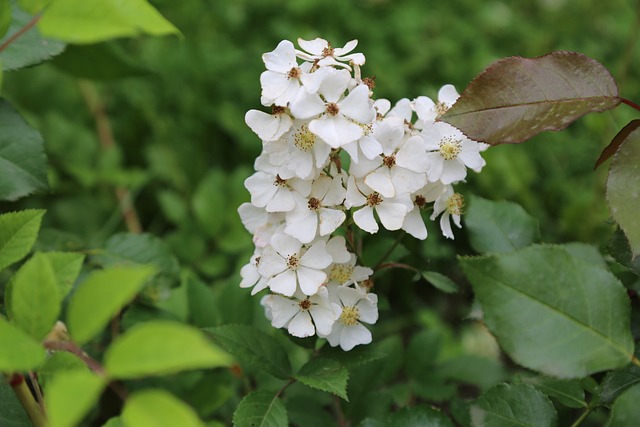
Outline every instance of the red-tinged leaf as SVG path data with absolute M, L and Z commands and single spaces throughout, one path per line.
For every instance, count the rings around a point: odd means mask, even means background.
M 595 170 L 599 165 L 603 163 L 616 153 L 618 149 L 632 132 L 637 129 L 640 125 L 640 119 L 634 119 L 629 123 L 615 136 L 611 142 L 602 152 L 594 167 Z
M 440 119 L 462 130 L 469 138 L 495 145 L 505 143 L 517 143 L 522 142 L 545 130 L 557 131 L 563 129 L 578 118 L 590 112 L 598 112 L 613 108 L 621 102 L 615 81 L 607 69 L 595 60 L 578 53 L 561 51 L 534 58 L 510 57 L 495 62 L 473 80 L 463 92 L 458 100 Z

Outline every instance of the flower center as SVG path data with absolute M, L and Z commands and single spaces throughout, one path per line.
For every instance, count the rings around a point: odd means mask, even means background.
M 447 210 L 450 214 L 455 215 L 461 215 L 463 212 L 464 203 L 464 199 L 462 195 L 458 193 L 454 193 L 447 201 Z
M 419 208 L 423 208 L 426 204 L 427 203 L 425 197 L 421 195 L 416 195 L 415 199 L 414 200 L 414 205 L 415 205 Z
M 295 146 L 301 150 L 306 151 L 310 150 L 314 145 L 316 140 L 316 136 L 308 130 L 308 126 L 305 124 L 300 127 L 300 130 L 294 134 L 294 142 Z
M 300 68 L 296 67 L 293 67 L 288 73 L 288 78 L 291 79 L 298 79 L 301 75 L 302 74 Z
M 335 103 L 329 103 L 326 105 L 326 109 L 327 113 L 333 116 L 337 115 L 339 111 L 339 106 Z
M 286 187 L 287 185 L 287 180 L 285 179 L 283 179 L 278 175 L 277 174 L 274 182 L 273 185 L 281 187 Z
M 437 102 L 435 105 L 435 107 L 436 117 L 439 118 L 450 108 L 443 102 Z
M 375 76 L 371 77 L 365 77 L 362 82 L 371 90 L 373 90 L 375 87 Z
M 309 299 L 307 298 L 305 298 L 305 299 L 299 302 L 299 306 L 302 311 L 307 311 L 311 306 L 312 305 Z
M 310 198 L 308 202 L 308 208 L 311 210 L 318 210 L 320 206 L 320 200 L 319 200 L 316 198 Z
M 272 115 L 277 115 L 284 114 L 286 110 L 286 108 L 281 106 L 273 105 L 272 108 Z
M 360 282 L 360 286 L 364 288 L 368 291 L 372 290 L 374 286 L 374 280 L 370 278 L 367 279 Z
M 377 206 L 383 202 L 383 198 L 377 192 L 373 192 L 373 193 L 367 196 L 367 205 L 371 207 Z
M 329 278 L 338 282 L 342 284 L 350 280 L 355 266 L 348 264 L 335 264 L 332 268 L 329 274 Z
M 328 46 L 323 49 L 322 54 L 323 57 L 332 56 L 333 56 L 334 52 L 334 48 L 332 47 L 330 43 L 329 43 L 326 45 Z
M 456 159 L 461 151 L 461 140 L 456 139 L 449 137 L 445 137 L 440 141 L 439 146 L 439 152 L 442 157 L 446 160 L 451 160 Z
M 389 155 L 391 156 L 384 156 L 383 158 L 383 162 L 389 169 L 396 165 L 396 159 L 394 155 Z
M 299 260 L 297 256 L 298 255 L 293 254 L 295 255 L 290 255 L 287 259 L 287 265 L 290 270 L 295 270 L 298 268 L 299 264 Z
M 348 326 L 353 326 L 357 324 L 360 316 L 358 308 L 354 306 L 347 306 L 342 308 L 342 312 L 339 319 L 342 323 Z

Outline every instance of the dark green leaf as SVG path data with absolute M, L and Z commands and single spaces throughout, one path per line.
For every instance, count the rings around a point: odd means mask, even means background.
M 640 156 L 640 130 L 635 128 L 627 137 L 614 156 L 610 166 L 606 187 L 607 187 L 606 196 L 610 212 L 627 237 L 632 251 L 632 258 L 636 258 L 640 253 L 640 217 L 638 213 L 640 209 L 640 164 L 638 160 Z
M 212 335 L 219 344 L 228 351 L 240 359 L 252 365 L 259 367 L 275 377 L 281 379 L 289 379 L 292 375 L 290 362 L 285 349 L 274 337 L 263 332 L 253 327 L 245 325 L 226 325 L 213 328 L 205 328 L 204 331 Z
M 44 210 L 23 210 L 25 211 L 13 212 L 0 215 L 0 270 L 20 260 L 28 254 L 36 240 L 40 226 L 42 218 L 45 212 Z
M 360 423 L 358 427 L 412 427 L 416 426 L 425 427 L 453 427 L 454 425 L 444 414 L 432 408 L 424 406 L 414 406 L 414 407 L 402 409 L 390 415 L 383 421 L 369 418 Z
M 579 53 L 560 51 L 535 58 L 509 57 L 495 62 L 473 80 L 463 92 L 457 102 L 440 119 L 458 128 L 470 138 L 494 145 L 504 143 L 516 143 L 524 141 L 545 130 L 561 130 L 580 117 L 590 112 L 598 112 L 613 108 L 621 102 L 615 81 L 607 69 L 600 63 Z
M 339 362 L 347 368 L 364 364 L 380 359 L 384 358 L 385 354 L 375 350 L 375 349 L 368 346 L 358 346 L 347 352 L 338 347 L 331 347 L 327 345 L 320 350 L 320 356 L 335 360 Z
M 0 200 L 13 201 L 38 191 L 47 189 L 46 158 L 43 147 L 43 141 L 39 132 L 27 125 L 15 109 L 6 100 L 0 100 Z
M 0 317 L 0 348 L 4 349 L 0 354 L 0 372 L 15 372 L 33 370 L 45 361 L 46 351 L 39 343 L 24 332 Z
M 348 401 L 346 390 L 347 383 L 349 374 L 347 370 L 343 365 L 336 361 L 331 359 L 315 358 L 306 363 L 295 376 L 296 379 L 307 386 L 320 390 L 332 393 Z
M 612 236 L 607 247 L 607 252 L 619 263 L 631 269 L 636 275 L 640 275 L 640 257 L 633 257 L 629 242 L 623 231 L 618 228 Z
M 233 425 L 236 427 L 254 427 L 258 426 L 265 427 L 288 427 L 288 419 L 286 409 L 284 405 L 276 395 L 277 394 L 262 391 L 258 391 L 245 396 L 240 403 L 233 415 Z
M 627 137 L 640 126 L 640 119 L 634 119 L 623 128 L 618 133 L 613 139 L 609 145 L 605 148 L 596 162 L 594 169 L 614 155 L 622 144 L 626 141 Z
M 638 403 L 640 400 L 640 385 L 634 385 L 619 396 L 616 400 L 612 408 L 607 427 L 637 427 L 640 416 L 640 407 Z
M 214 325 L 216 321 L 216 314 L 213 308 L 215 303 L 215 299 L 212 290 L 195 277 L 188 277 L 183 280 L 186 288 L 189 310 L 189 319 L 191 324 L 198 327 L 210 327 Z
M 33 427 L 25 411 L 20 403 L 17 399 L 14 392 L 9 384 L 4 379 L 0 378 L 0 425 L 4 427 Z
M 442 362 L 438 367 L 439 374 L 445 378 L 463 383 L 476 385 L 483 390 L 487 389 L 506 379 L 506 374 L 504 366 L 499 362 L 493 359 L 476 355 L 468 354 L 453 357 Z
M 204 427 L 204 423 L 199 418 L 196 412 L 189 406 L 166 391 L 158 389 L 151 389 L 137 392 L 127 399 L 121 418 L 124 425 L 134 427 Z
M 633 353 L 633 341 L 629 328 L 630 305 L 624 286 L 609 272 L 574 257 L 564 248 L 552 246 L 533 246 L 513 253 L 496 256 L 461 259 L 462 265 L 475 290 L 476 296 L 484 311 L 484 319 L 504 350 L 517 362 L 529 368 L 560 378 L 580 378 L 595 372 L 623 367 L 630 363 Z
M 142 67 L 133 59 L 127 56 L 118 45 L 111 43 L 101 43 L 90 45 L 71 45 L 60 55 L 53 60 L 52 64 L 59 69 L 75 77 L 84 78 L 94 80 L 111 80 L 126 77 L 142 76 L 149 73 L 149 70 Z
M 585 400 L 585 395 L 584 390 L 579 380 L 561 380 L 553 378 L 539 376 L 523 379 L 525 383 L 532 385 L 546 395 L 556 399 L 565 406 L 573 408 L 586 408 L 588 405 Z
M 632 364 L 624 368 L 610 372 L 609 372 L 602 381 L 597 390 L 596 397 L 597 395 L 597 403 L 601 405 L 610 406 L 618 397 L 623 392 L 633 386 L 640 384 L 640 367 Z
M 66 372 L 62 375 L 57 376 L 48 387 L 45 401 L 47 406 L 47 413 L 49 422 L 51 427 L 70 427 L 77 426 L 82 419 L 97 403 L 100 397 L 102 391 L 107 384 L 106 378 L 100 377 L 89 371 L 83 371 L 77 370 L 70 372 Z
M 501 384 L 494 387 L 478 398 L 470 409 L 473 427 L 480 427 L 488 426 L 497 427 L 548 427 L 555 426 L 557 422 L 557 415 L 554 407 L 547 397 L 533 387 L 525 384 L 514 385 L 506 384 Z
M 446 276 L 437 272 L 432 272 L 426 271 L 422 273 L 422 277 L 427 281 L 435 287 L 443 292 L 448 293 L 455 293 L 459 291 L 458 285 Z
M 491 201 L 475 196 L 471 196 L 469 209 L 465 217 L 465 225 L 469 232 L 469 239 L 472 246 L 478 253 L 501 253 L 510 252 L 527 246 L 539 240 L 540 234 L 537 220 L 529 215 L 521 206 L 511 202 L 503 201 Z

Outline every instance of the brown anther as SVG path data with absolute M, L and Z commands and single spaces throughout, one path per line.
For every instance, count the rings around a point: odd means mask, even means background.
M 383 164 L 389 168 L 391 168 L 396 165 L 396 160 L 394 155 L 389 155 L 391 156 L 384 156 L 383 159 Z
M 274 183 L 275 186 L 279 186 L 284 187 L 287 185 L 287 181 L 284 179 L 283 179 L 278 175 L 277 174 Z
M 423 208 L 426 204 L 427 203 L 425 197 L 421 195 L 416 195 L 415 199 L 414 200 L 414 205 L 415 205 L 420 208 Z
M 289 269 L 294 270 L 298 268 L 299 262 L 297 255 L 290 255 L 287 260 L 287 265 Z
M 310 306 L 312 305 L 309 299 L 307 298 L 299 302 L 299 306 L 302 311 L 305 311 L 312 307 Z
M 374 280 L 370 278 L 360 282 L 359 285 L 364 288 L 368 291 L 371 291 L 374 287 Z
M 383 201 L 382 197 L 376 192 L 374 192 L 367 196 L 367 205 L 371 207 L 377 206 L 378 205 L 382 203 Z
M 317 210 L 320 206 L 320 201 L 316 198 L 310 198 L 308 202 L 308 208 L 311 210 Z
M 298 79 L 301 75 L 302 74 L 300 68 L 296 67 L 294 67 L 289 71 L 288 76 L 288 78 L 293 79 Z
M 275 115 L 283 114 L 286 110 L 286 108 L 281 106 L 273 105 L 272 108 L 272 114 Z
M 334 52 L 334 50 L 331 45 L 332 44 L 328 43 L 326 48 L 323 49 L 322 54 L 323 57 L 333 56 Z
M 328 103 L 326 107 L 326 109 L 327 113 L 333 116 L 337 115 L 339 111 L 339 106 L 335 103 Z
M 375 82 L 376 76 L 371 76 L 373 77 L 367 77 L 363 78 L 362 82 L 371 90 L 373 90 L 374 89 L 376 85 Z

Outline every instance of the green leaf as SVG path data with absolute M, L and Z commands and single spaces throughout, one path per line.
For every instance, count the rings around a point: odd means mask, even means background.
M 545 130 L 557 131 L 565 128 L 578 118 L 590 112 L 598 112 L 613 108 L 621 102 L 615 81 L 608 70 L 600 63 L 579 53 L 562 51 L 535 58 L 510 57 L 496 61 L 474 79 L 463 92 L 457 102 L 440 119 L 458 128 L 471 139 L 495 145 L 503 143 L 516 143 L 524 141 Z
M 360 427 L 412 427 L 416 426 L 425 427 L 454 427 L 453 423 L 442 413 L 435 409 L 425 406 L 415 406 L 408 408 L 404 408 L 387 416 L 383 421 L 378 419 L 368 418 L 358 425 Z
M 469 233 L 470 244 L 478 253 L 502 253 L 511 252 L 529 245 L 541 239 L 537 220 L 529 215 L 520 205 L 505 201 L 491 201 L 475 196 L 471 196 L 469 209 L 465 216 L 465 226 Z
M 18 400 L 11 386 L 2 378 L 0 378 L 0 425 L 4 427 L 32 427 L 30 420 L 23 407 Z
M 640 125 L 640 119 L 634 119 L 626 125 L 619 131 L 608 146 L 603 150 L 594 167 L 594 169 L 614 155 L 618 150 L 621 145 L 625 142 L 630 133 L 636 130 Z
M 83 418 L 97 403 L 103 390 L 107 384 L 106 379 L 88 371 L 77 371 L 66 372 L 62 375 L 55 377 L 48 387 L 45 400 L 48 412 L 48 419 L 51 427 L 76 427 Z
M 142 76 L 150 73 L 150 71 L 141 66 L 132 58 L 128 56 L 117 44 L 111 43 L 101 43 L 89 45 L 69 45 L 66 50 L 52 61 L 52 65 L 72 76 L 82 78 L 94 80 L 112 80 L 127 77 Z
M 36 27 L 29 29 L 8 45 L 0 54 L 0 59 L 2 63 L 2 69 L 6 71 L 13 70 L 38 64 L 62 52 L 65 48 L 65 44 L 57 40 L 44 38 Z M 0 44 L 8 41 L 8 39 L 32 22 L 33 16 L 14 6 L 12 9 L 12 21 L 7 32 L 0 41 Z
M 38 368 L 38 381 L 40 385 L 44 390 L 46 395 L 46 390 L 51 381 L 58 376 L 63 375 L 69 372 L 81 370 L 82 371 L 88 371 L 88 368 L 85 363 L 76 356 L 68 352 L 60 351 L 56 351 L 49 355 L 49 356 L 43 365 Z
M 11 23 L 12 15 L 11 4 L 9 0 L 0 0 L 0 37 L 3 37 L 7 32 Z
M 626 390 L 639 384 L 640 384 L 640 367 L 632 364 L 624 368 L 610 372 L 609 372 L 598 387 L 595 400 L 601 405 L 610 406 L 618 397 L 622 393 Z
M 6 100 L 0 100 L 0 200 L 13 201 L 38 191 L 47 189 L 46 158 L 43 147 L 43 141 L 39 132 L 27 125 L 21 117 Z
M 573 408 L 587 408 L 588 404 L 586 403 L 584 390 L 579 380 L 561 380 L 553 378 L 539 376 L 535 377 L 527 378 L 523 380 L 526 384 L 532 385 L 546 395 L 557 399 L 562 405 Z
M 154 8 L 145 0 L 105 0 L 89 3 L 83 0 L 56 0 L 47 8 L 39 23 L 40 30 L 47 36 L 75 44 L 83 44 L 94 43 L 114 38 L 136 36 L 144 33 L 154 35 L 180 34 L 179 30 L 168 21 Z
M 195 277 L 184 277 L 183 282 L 186 287 L 189 310 L 189 319 L 191 324 L 198 327 L 209 327 L 215 324 L 216 320 L 216 314 L 212 307 L 214 307 L 215 299 L 211 289 Z
M 0 348 L 4 349 L 0 354 L 0 372 L 15 372 L 33 370 L 45 361 L 46 352 L 39 342 L 35 340 L 19 329 L 0 317 Z
M 478 398 L 470 409 L 473 427 L 489 426 L 496 427 L 521 427 L 525 426 L 538 427 L 555 426 L 557 422 L 557 415 L 554 407 L 547 397 L 533 387 L 525 384 L 514 385 L 506 384 L 501 384 L 494 387 Z
M 127 400 L 121 416 L 124 425 L 134 427 L 204 427 L 204 423 L 199 418 L 195 411 L 189 406 L 166 391 L 158 389 L 150 389 L 137 392 L 130 396 Z
M 286 408 L 275 393 L 271 393 L 262 391 L 258 391 L 249 394 L 242 399 L 233 415 L 233 423 L 234 427 L 253 427 L 257 426 L 270 427 L 285 427 L 289 426 Z
M 123 423 L 121 417 L 113 417 L 108 420 L 102 427 L 126 427 Z
M 485 322 L 505 351 L 520 365 L 560 378 L 580 378 L 595 372 L 623 367 L 630 363 L 633 353 L 633 340 L 629 329 L 630 309 L 628 297 L 622 284 L 607 270 L 575 258 L 565 248 L 552 246 L 532 246 L 513 253 L 496 256 L 461 259 L 461 263 L 474 288 L 476 296 L 483 309 Z
M 308 386 L 316 389 L 332 393 L 340 397 L 346 401 L 348 401 L 346 390 L 349 373 L 345 367 L 337 361 L 330 359 L 318 358 L 314 358 L 304 365 L 295 376 L 295 379 Z
M 53 268 L 48 258 L 43 254 L 37 253 L 18 270 L 13 278 L 10 296 L 11 313 L 14 323 L 34 338 L 41 341 L 51 330 L 58 317 L 61 307 L 61 295 Z
M 83 254 L 68 252 L 47 252 L 41 254 L 47 257 L 50 262 L 55 274 L 62 298 L 64 298 L 71 290 L 79 274 L 83 264 L 85 256 Z
M 640 253 L 640 218 L 637 214 L 640 208 L 640 167 L 637 161 L 640 156 L 640 129 L 634 129 L 627 137 L 614 156 L 610 166 L 606 187 L 606 196 L 610 212 L 612 216 L 626 235 L 632 250 L 632 257 L 636 258 Z
M 219 344 L 228 351 L 240 359 L 265 371 L 276 378 L 283 379 L 290 379 L 292 374 L 291 365 L 284 347 L 273 337 L 253 327 L 245 325 L 226 325 L 213 328 L 205 328 L 204 331 L 212 335 Z
M 24 10 L 32 14 L 39 12 L 47 5 L 52 1 L 50 0 L 18 0 L 19 6 Z
M 371 362 L 383 358 L 387 355 L 368 346 L 358 346 L 347 352 L 338 347 L 332 347 L 325 345 L 318 354 L 323 357 L 335 360 L 348 368 L 353 366 L 357 366 Z
M 70 300 L 67 310 L 67 326 L 74 341 L 80 344 L 85 343 L 97 335 L 122 308 L 131 301 L 144 285 L 149 277 L 153 274 L 154 270 L 148 267 L 114 267 L 93 272 L 84 282 L 80 284 Z
M 24 210 L 0 215 L 0 270 L 20 260 L 28 254 L 36 240 L 41 223 L 45 210 Z
M 431 284 L 435 287 L 443 292 L 451 294 L 459 291 L 458 285 L 446 276 L 437 272 L 422 271 L 422 277 Z
M 168 321 L 152 321 L 134 326 L 114 341 L 105 354 L 104 362 L 105 368 L 113 377 L 122 379 L 144 377 L 144 376 L 169 374 L 191 369 L 210 368 L 231 365 L 231 358 L 207 339 L 201 332 L 184 324 Z
M 640 257 L 633 257 L 632 251 L 628 240 L 623 231 L 618 228 L 611 237 L 606 250 L 617 262 L 630 269 L 637 275 L 640 275 Z
M 617 398 L 612 408 L 609 420 L 607 424 L 608 427 L 637 427 L 640 416 L 640 407 L 638 403 L 640 400 L 640 385 L 635 385 L 624 392 Z

